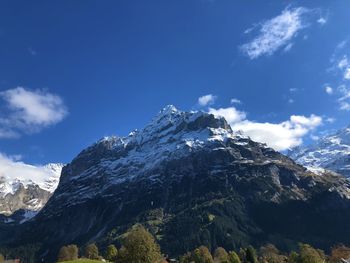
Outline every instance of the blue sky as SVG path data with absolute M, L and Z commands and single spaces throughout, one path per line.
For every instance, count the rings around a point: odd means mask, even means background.
M 41 164 L 52 162 L 68 162 L 84 148 L 106 135 L 126 135 L 135 128 L 142 128 L 164 105 L 171 104 L 182 110 L 202 110 L 225 116 L 236 130 L 242 129 L 255 139 L 264 141 L 279 150 L 309 142 L 325 132 L 349 125 L 350 101 L 349 81 L 350 77 L 350 35 L 349 19 L 350 4 L 347 0 L 331 1 L 233 1 L 229 0 L 129 1 L 4 1 L 0 3 L 0 157 L 8 161 Z

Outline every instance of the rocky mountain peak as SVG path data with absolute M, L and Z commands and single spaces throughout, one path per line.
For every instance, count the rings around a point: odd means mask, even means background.
M 199 130 L 207 128 L 220 128 L 225 129 L 232 132 L 231 128 L 223 117 L 219 117 L 200 111 L 191 111 L 187 112 L 178 110 L 174 105 L 168 105 L 161 110 L 144 129 L 139 132 L 144 133 L 142 134 L 162 132 L 170 129 L 174 130 L 178 132 L 182 130 Z
M 174 115 L 178 113 L 180 113 L 180 111 L 173 105 L 168 105 L 166 106 L 162 109 L 161 109 L 156 117 L 157 118 L 159 119 L 164 117 Z
M 117 136 L 109 136 L 103 138 L 88 148 L 82 151 L 77 158 L 85 158 L 92 155 L 99 156 L 102 154 L 108 155 L 109 154 L 115 157 L 119 154 L 125 154 L 136 149 L 148 149 L 155 148 L 159 151 L 162 145 L 168 145 L 168 150 L 174 142 L 180 149 L 182 144 L 192 145 L 197 145 L 202 143 L 212 137 L 212 139 L 223 140 L 228 137 L 232 138 L 238 136 L 243 137 L 240 133 L 234 134 L 231 128 L 224 118 L 215 116 L 201 111 L 193 111 L 187 112 L 178 110 L 173 105 L 169 105 L 163 108 L 143 129 L 131 131 L 128 136 L 123 137 Z
M 268 243 L 275 239 L 290 242 L 317 240 L 324 245 L 330 240 L 330 236 L 322 231 L 325 225 L 330 225 L 328 220 L 336 215 L 340 222 L 348 222 L 350 215 L 350 185 L 348 180 L 334 173 L 314 174 L 282 154 L 239 134 L 233 132 L 225 120 L 203 112 L 183 112 L 169 105 L 141 130 L 134 131 L 124 137 L 113 136 L 104 138 L 83 151 L 69 164 L 64 167 L 58 188 L 45 206 L 35 217 L 16 229 L 16 235 L 9 233 L 9 241 L 18 243 L 46 241 L 42 252 L 45 257 L 56 257 L 58 248 L 64 244 L 77 243 L 80 247 L 89 242 L 101 242 L 113 232 L 118 236 L 135 223 L 142 223 L 152 230 L 167 254 L 178 255 L 194 248 L 206 242 L 213 247 L 230 245 L 237 247 L 254 242 Z M 334 240 L 342 242 L 350 235 L 337 223 L 332 228 L 330 232 Z M 54 251 L 48 251 L 54 247 Z

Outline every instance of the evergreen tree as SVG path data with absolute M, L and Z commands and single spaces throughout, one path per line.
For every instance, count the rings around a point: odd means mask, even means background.
M 126 236 L 122 242 L 122 247 L 118 256 L 118 260 L 123 263 L 154 263 L 161 262 L 162 258 L 159 245 L 156 242 L 153 236 L 141 225 L 137 225 L 127 232 Z
M 91 243 L 93 244 L 89 244 L 85 247 L 84 256 L 89 259 L 99 259 L 99 253 L 98 248 L 95 243 Z
M 208 248 L 204 246 L 200 246 L 200 247 L 196 249 L 193 251 L 193 255 L 192 260 L 196 263 L 213 263 L 214 261 L 210 252 Z
M 220 247 L 219 247 L 215 250 L 214 255 L 214 262 L 217 263 L 230 263 L 229 260 L 228 254 L 227 252 L 224 248 Z
M 246 250 L 246 262 L 249 263 L 256 263 L 258 262 L 257 259 L 256 253 L 255 249 L 251 246 L 249 246 Z
M 117 258 L 118 252 L 116 247 L 112 244 L 108 246 L 105 253 L 105 259 L 109 260 L 107 261 L 115 262 Z
M 229 261 L 229 263 L 241 263 L 241 261 L 239 257 L 235 251 L 230 251 L 228 255 Z

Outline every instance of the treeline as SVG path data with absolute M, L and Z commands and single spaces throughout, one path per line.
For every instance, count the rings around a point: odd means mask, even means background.
M 221 247 L 216 248 L 212 253 L 206 246 L 201 246 L 191 251 L 186 253 L 177 259 L 170 259 L 161 254 L 160 248 L 153 237 L 144 227 L 137 225 L 127 232 L 122 239 L 122 245 L 118 251 L 114 244 L 110 244 L 101 254 L 96 244 L 88 244 L 81 252 L 83 258 L 99 260 L 105 260 L 115 263 L 162 263 L 169 262 L 192 263 L 326 263 L 338 263 L 350 258 L 350 248 L 343 245 L 339 245 L 332 248 L 330 254 L 326 255 L 324 251 L 314 248 L 310 245 L 306 244 L 299 244 L 298 251 L 293 251 L 287 254 L 280 251 L 272 244 L 268 244 L 257 249 L 251 246 L 246 248 L 242 248 L 238 251 L 227 251 Z M 62 247 L 58 254 L 58 262 L 61 262 L 78 259 L 80 253 L 77 245 L 68 245 Z
M 96 244 L 90 244 L 85 247 L 82 252 L 82 257 L 87 259 L 100 260 L 104 259 L 110 262 L 127 263 L 137 262 L 142 263 L 158 263 L 166 262 L 160 251 L 160 248 L 151 234 L 141 225 L 137 225 L 125 234 L 125 236 L 122 241 L 122 246 L 119 250 L 112 244 L 109 245 L 101 256 Z M 71 245 L 63 246 L 58 253 L 58 262 L 74 260 L 78 259 L 79 253 L 79 249 L 75 244 Z

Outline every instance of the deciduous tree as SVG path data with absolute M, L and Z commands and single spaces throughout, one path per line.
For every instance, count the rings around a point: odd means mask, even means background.
M 336 246 L 331 249 L 331 253 L 329 261 L 332 263 L 338 263 L 342 261 L 342 259 L 349 259 L 350 257 L 350 248 L 343 245 L 339 245 L 337 246 Z
M 99 253 L 98 248 L 95 243 L 90 243 L 92 244 L 89 244 L 85 247 L 84 256 L 89 259 L 99 259 Z
M 235 251 L 230 251 L 228 256 L 229 258 L 229 262 L 232 263 L 241 263 L 241 261 L 239 257 Z
M 107 261 L 115 262 L 117 258 L 118 252 L 117 247 L 116 249 L 115 245 L 112 244 L 108 246 L 105 253 L 105 259 L 109 260 Z
M 300 248 L 299 261 L 301 263 L 323 263 L 325 262 L 325 258 L 324 254 L 322 250 L 318 250 L 307 244 L 300 244 Z
M 126 236 L 122 242 L 122 247 L 118 256 L 118 260 L 123 263 L 154 263 L 161 262 L 162 258 L 159 245 L 156 242 L 154 238 L 144 227 L 140 225 L 136 225 L 130 230 L 126 234 Z
M 69 252 L 67 246 L 63 246 L 59 251 L 58 256 L 58 262 L 61 262 L 70 260 L 70 257 Z
M 227 252 L 224 248 L 220 247 L 219 247 L 215 250 L 214 255 L 214 262 L 217 263 L 230 263 L 229 260 L 228 254 Z
M 192 260 L 196 263 L 213 263 L 214 261 L 210 252 L 208 248 L 204 246 L 201 246 L 199 247 L 193 251 L 193 255 Z

